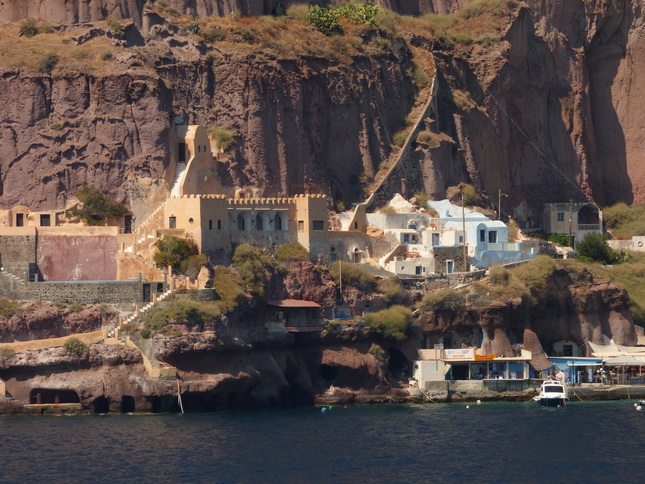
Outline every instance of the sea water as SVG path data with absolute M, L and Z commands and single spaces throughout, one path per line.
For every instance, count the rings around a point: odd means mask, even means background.
M 544 408 L 534 403 L 441 404 L 355 407 L 335 407 L 323 414 L 318 408 L 244 412 L 224 412 L 208 414 L 113 415 L 78 417 L 0 417 L 0 482 L 171 482 L 337 483 L 348 482 L 525 482 L 588 483 L 645 482 L 645 411 L 637 412 L 632 401 L 571 403 L 565 408 Z

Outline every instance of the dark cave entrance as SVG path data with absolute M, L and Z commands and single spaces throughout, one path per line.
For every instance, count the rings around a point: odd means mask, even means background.
M 56 404 L 81 403 L 78 395 L 75 391 L 71 390 L 47 389 L 37 388 L 39 389 L 33 389 L 30 393 L 30 403 L 35 404 Z
M 97 398 L 92 402 L 95 414 L 104 414 L 109 412 L 109 400 L 106 396 L 101 396 Z
M 329 384 L 333 383 L 338 377 L 338 372 L 337 368 L 325 364 L 321 364 L 318 370 L 318 379 L 324 383 Z
M 148 399 L 150 406 L 150 411 L 153 413 L 160 413 L 162 410 L 162 401 L 160 397 L 158 396 L 153 396 Z
M 121 400 L 120 407 L 121 414 L 122 413 L 131 413 L 135 412 L 135 402 L 134 397 L 133 397 L 129 395 L 124 395 Z
M 389 352 L 388 373 L 391 377 L 399 379 L 406 379 L 410 374 L 410 366 L 408 361 L 401 351 L 395 348 L 390 348 Z

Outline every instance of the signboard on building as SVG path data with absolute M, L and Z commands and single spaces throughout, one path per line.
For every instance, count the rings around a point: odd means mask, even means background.
M 475 355 L 474 359 L 477 361 L 486 361 L 493 360 L 496 358 L 496 354 L 489 354 L 485 355 Z
M 449 359 L 474 359 L 474 348 L 463 348 L 459 349 L 444 349 L 444 358 Z

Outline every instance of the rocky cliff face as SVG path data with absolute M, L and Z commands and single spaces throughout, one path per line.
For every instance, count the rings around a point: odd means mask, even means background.
M 65 24 L 100 21 L 110 16 L 120 19 L 132 18 L 137 24 L 141 24 L 146 0 L 1 0 L 0 5 L 0 22 L 12 22 L 29 16 L 56 23 Z M 263 15 L 274 13 L 277 5 L 281 4 L 284 11 L 292 4 L 310 3 L 318 5 L 346 3 L 340 0 L 313 2 L 290 0 L 277 1 L 271 0 L 165 0 L 168 6 L 188 15 L 203 17 L 214 15 L 224 16 L 236 11 L 248 15 Z M 423 13 L 447 13 L 464 4 L 467 0 L 432 0 L 428 1 L 414 0 L 410 1 L 400 0 L 377 0 L 376 3 L 394 11 L 409 15 L 417 15 Z
M 577 273 L 560 267 L 547 281 L 545 295 L 531 308 L 520 298 L 480 302 L 472 301 L 457 311 L 428 311 L 419 316 L 418 323 L 422 331 L 430 336 L 435 335 L 442 337 L 447 332 L 452 332 L 456 339 L 473 344 L 473 338 L 479 339 L 483 352 L 507 355 L 514 354 L 513 344 L 519 344 L 533 353 L 533 365 L 539 369 L 550 366 L 544 354 L 554 355 L 553 344 L 559 341 L 573 341 L 581 346 L 588 342 L 603 344 L 603 335 L 620 345 L 634 346 L 638 341 L 629 307 L 629 298 L 625 290 L 619 286 L 593 276 L 589 272 Z
M 405 41 L 395 40 L 391 54 L 366 49 L 362 55 L 353 55 L 350 62 L 322 56 L 260 54 L 222 44 L 213 49 L 147 10 L 139 0 L 75 2 L 4 1 L 0 5 L 0 19 L 10 21 L 26 15 L 67 23 L 103 20 L 107 15 L 135 20 L 118 35 L 100 28 L 82 28 L 73 35 L 72 42 L 82 45 L 105 34 L 121 47 L 107 71 L 90 71 L 68 64 L 56 76 L 36 75 L 30 69 L 6 68 L 0 77 L 0 99 L 4 107 L 0 121 L 0 202 L 4 208 L 21 202 L 36 208 L 60 208 L 77 187 L 84 183 L 107 187 L 118 200 L 132 200 L 136 215 L 138 201 L 166 190 L 156 184 L 170 162 L 169 131 L 176 115 L 188 123 L 225 126 L 235 132 L 237 143 L 232 153 L 217 168 L 226 187 L 256 185 L 267 195 L 295 192 L 312 183 L 334 197 L 353 201 L 362 197 L 359 179 L 364 173 L 375 173 L 389 154 L 392 135 L 403 126 L 417 93 L 410 74 L 413 60 L 409 45 L 433 51 L 437 63 L 439 84 L 439 127 L 456 142 L 442 140 L 438 148 L 420 143 L 414 153 L 422 183 L 428 193 L 441 198 L 448 187 L 469 180 L 486 193 L 509 192 L 506 206 L 515 218 L 532 223 L 538 219 L 540 202 L 589 199 L 599 203 L 645 201 L 643 169 L 639 161 L 645 142 L 641 128 L 640 93 L 643 89 L 642 20 L 643 0 L 619 0 L 615 2 L 531 0 L 516 7 L 501 41 L 488 48 L 473 46 L 468 53 L 430 38 L 407 36 Z M 176 1 L 166 2 L 171 8 L 201 16 L 226 13 L 233 3 Z M 462 6 L 463 1 L 436 0 L 417 8 L 421 11 L 450 12 Z M 405 12 L 418 7 L 386 2 L 386 6 Z
M 604 2 L 589 0 L 560 1 L 530 0 L 525 8 L 518 9 L 503 38 L 504 42 L 489 51 L 466 57 L 443 54 L 436 55 L 443 91 L 440 108 L 442 129 L 448 130 L 458 142 L 460 164 L 473 182 L 488 193 L 496 193 L 498 189 L 510 194 L 509 212 L 518 219 L 533 222 L 539 217 L 538 203 L 567 199 L 592 200 L 602 205 L 622 200 L 628 202 L 645 200 L 642 181 L 645 175 L 640 158 L 644 148 L 641 124 L 641 103 L 638 98 L 643 89 L 642 20 L 643 2 L 639 0 Z M 426 171 L 430 180 L 429 193 L 441 192 L 441 176 L 430 166 Z M 429 158 L 440 160 L 446 149 L 437 151 Z M 456 98 L 460 107 L 451 110 Z M 468 93 L 465 102 L 462 90 Z

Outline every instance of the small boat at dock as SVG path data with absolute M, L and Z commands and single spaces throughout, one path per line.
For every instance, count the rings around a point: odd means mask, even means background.
M 533 398 L 535 401 L 544 406 L 561 407 L 565 407 L 568 399 L 568 393 L 565 384 L 555 380 L 545 380 L 542 384 L 539 395 Z

